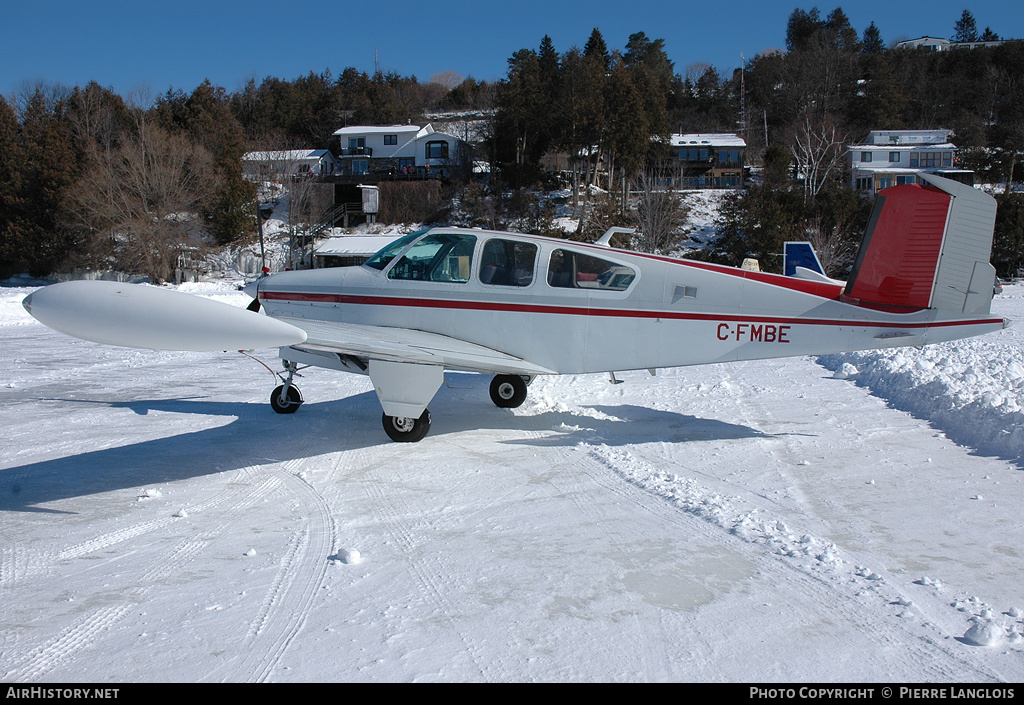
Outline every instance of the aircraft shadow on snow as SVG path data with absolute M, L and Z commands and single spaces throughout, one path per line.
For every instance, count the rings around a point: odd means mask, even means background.
M 192 398 L 117 401 L 70 399 L 50 399 L 61 403 L 98 405 L 111 410 L 126 409 L 142 416 L 157 413 L 232 417 L 232 421 L 217 427 L 0 469 L 0 511 L 68 513 L 42 506 L 55 501 L 120 490 L 149 487 L 242 468 L 308 458 L 329 453 L 391 444 L 379 426 L 379 403 L 371 391 L 326 402 L 305 402 L 296 414 L 276 415 L 267 403 L 223 402 Z M 542 437 L 510 440 L 504 443 L 543 447 L 575 445 L 581 442 L 598 442 L 611 446 L 640 441 L 692 442 L 771 437 L 749 427 L 631 405 L 581 407 L 581 411 L 545 411 L 530 415 L 517 415 L 486 403 L 486 381 L 462 382 L 433 412 L 435 433 L 430 443 L 442 463 L 446 434 L 512 429 L 546 433 Z M 586 414 L 587 410 L 599 412 L 597 417 Z

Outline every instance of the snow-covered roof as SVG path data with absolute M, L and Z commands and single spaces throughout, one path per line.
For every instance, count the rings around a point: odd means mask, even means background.
M 242 158 L 243 161 L 295 161 L 312 160 L 317 161 L 330 153 L 330 151 L 325 149 L 319 149 L 317 150 L 291 150 L 269 151 L 257 151 L 246 153 Z
M 316 255 L 371 255 L 398 239 L 402 233 L 392 236 L 349 235 L 332 237 L 316 248 Z
M 670 135 L 670 144 L 674 147 L 690 146 L 721 147 L 745 147 L 746 143 L 742 138 L 735 134 L 729 133 L 694 133 L 690 134 L 674 134 Z
M 380 126 L 351 126 L 340 128 L 332 134 L 342 136 L 374 134 L 388 134 L 419 133 L 422 129 L 428 134 L 432 133 L 433 129 L 429 124 L 422 128 L 418 125 L 412 124 L 406 124 L 402 125 Z
M 919 130 L 872 130 L 864 140 L 866 144 L 875 145 L 929 145 L 948 142 L 949 135 L 952 131 L 948 129 L 923 129 Z
M 897 144 L 868 144 L 850 145 L 849 150 L 857 150 L 883 152 L 894 151 L 919 151 L 923 149 L 942 149 L 953 150 L 958 149 L 955 144 L 948 142 L 940 143 Z

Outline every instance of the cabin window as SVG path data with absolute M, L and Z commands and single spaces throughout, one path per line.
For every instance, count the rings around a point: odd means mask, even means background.
M 424 234 L 427 230 L 420 230 L 402 237 L 398 239 L 381 249 L 366 262 L 366 266 L 383 271 L 393 259 L 404 251 L 411 243 Z
M 389 279 L 463 283 L 469 280 L 472 257 L 477 237 L 472 235 L 442 232 L 427 235 L 413 245 L 389 271 L 387 275 Z
M 635 271 L 629 267 L 580 253 L 567 250 L 557 249 L 552 252 L 549 262 L 547 279 L 550 286 L 558 288 L 582 288 L 612 291 L 622 291 L 629 287 L 635 277 Z
M 532 283 L 534 269 L 538 248 L 532 243 L 500 239 L 491 239 L 486 242 L 482 251 L 479 278 L 481 283 L 491 285 L 525 287 Z
M 397 145 L 397 135 L 384 135 L 384 145 L 388 146 L 389 145 Z

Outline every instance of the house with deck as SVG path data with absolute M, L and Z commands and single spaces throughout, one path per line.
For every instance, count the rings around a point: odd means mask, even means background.
M 957 148 L 948 138 L 952 130 L 944 129 L 927 130 L 879 130 L 870 132 L 863 142 L 848 146 L 851 168 L 851 186 L 860 192 L 871 195 L 882 189 L 899 184 L 920 183 L 918 176 L 922 172 L 936 174 L 969 185 L 974 184 L 974 172 L 958 167 Z
M 334 132 L 334 136 L 339 140 L 338 163 L 334 173 L 343 176 L 385 175 L 392 176 L 450 176 L 467 163 L 468 155 L 466 143 L 452 135 L 435 131 L 431 125 L 358 126 L 344 127 Z

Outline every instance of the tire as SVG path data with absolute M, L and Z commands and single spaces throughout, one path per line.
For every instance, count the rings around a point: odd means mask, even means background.
M 526 382 L 521 376 L 513 375 L 496 375 L 491 382 L 489 390 L 492 402 L 500 408 L 517 408 L 525 401 L 527 394 L 527 387 Z
M 423 439 L 429 431 L 431 420 L 429 410 L 425 409 L 421 416 L 417 419 L 390 416 L 384 413 L 382 417 L 382 424 L 387 435 L 396 442 L 417 442 Z
M 275 412 L 282 414 L 287 414 L 294 413 L 303 402 L 301 394 L 297 388 L 293 386 L 289 386 L 286 400 L 282 402 L 281 395 L 284 385 L 279 385 L 272 393 L 270 399 L 271 405 Z

